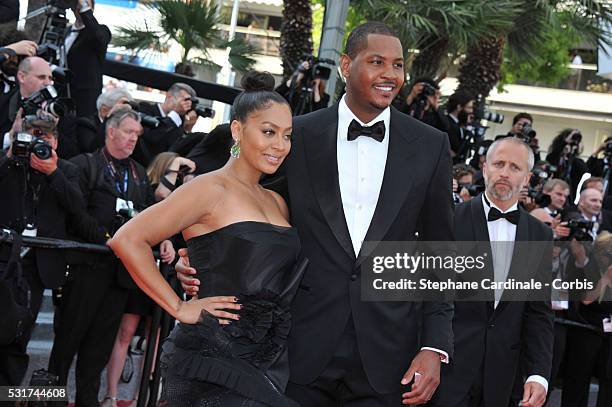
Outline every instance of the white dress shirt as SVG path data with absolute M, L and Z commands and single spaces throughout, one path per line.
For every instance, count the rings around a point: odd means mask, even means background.
M 490 242 L 504 242 L 503 244 L 491 244 L 495 281 L 506 281 L 512 260 L 512 254 L 516 237 L 517 226 L 505 219 L 501 218 L 494 221 L 487 221 L 487 225 Z M 485 200 L 486 191 L 482 197 L 485 219 L 488 219 L 488 215 L 492 206 L 497 209 L 502 213 L 507 213 L 518 209 L 517 202 L 508 209 L 504 211 L 495 205 L 487 195 Z M 539 375 L 532 375 L 527 378 L 526 383 L 531 382 L 536 382 L 540 384 L 544 387 L 546 392 L 548 391 L 548 381 L 543 377 Z M 503 290 L 496 290 L 495 295 L 495 308 L 499 303 Z
M 384 176 L 389 143 L 390 115 L 390 108 L 388 107 L 368 123 L 364 123 L 355 116 L 346 103 L 344 96 L 339 103 L 338 112 L 337 151 L 338 175 L 341 198 L 346 222 L 352 242 L 355 255 L 358 256 L 373 217 L 378 200 Z M 381 143 L 369 137 L 362 136 L 352 141 L 348 141 L 348 128 L 353 119 L 363 126 L 370 126 L 382 120 L 385 125 L 385 135 Z M 421 350 L 431 350 L 441 355 L 441 360 L 447 364 L 449 359 L 447 353 L 436 348 L 422 347 Z

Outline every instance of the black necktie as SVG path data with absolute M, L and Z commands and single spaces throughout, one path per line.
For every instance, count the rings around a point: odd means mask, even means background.
M 353 119 L 349 126 L 348 131 L 348 141 L 352 141 L 356 139 L 360 136 L 364 136 L 369 137 L 379 142 L 383 141 L 385 134 L 385 126 L 384 121 L 380 121 L 371 126 L 364 126 L 360 125 L 357 121 Z
M 520 217 L 520 213 L 518 209 L 516 210 L 504 213 L 497 209 L 492 207 L 489 211 L 487 221 L 491 222 L 502 218 L 508 220 L 511 224 L 517 225 Z

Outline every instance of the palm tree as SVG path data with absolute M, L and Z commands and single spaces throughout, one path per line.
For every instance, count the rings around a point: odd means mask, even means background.
M 215 47 L 220 48 L 232 47 L 229 56 L 231 66 L 237 71 L 244 72 L 251 68 L 255 61 L 247 55 L 254 53 L 254 47 L 237 38 L 230 41 L 222 39 L 221 32 L 216 28 L 220 21 L 216 7 L 206 0 L 143 0 L 144 5 L 159 12 L 159 23 L 160 29 L 153 29 L 144 21 L 145 28 L 133 25 L 119 28 L 118 33 L 113 39 L 113 45 L 123 46 L 136 52 L 146 50 L 165 52 L 170 46 L 173 40 L 181 46 L 181 65 L 195 64 L 210 67 L 219 67 L 210 60 L 208 49 Z M 202 56 L 190 58 L 192 51 L 199 51 Z
M 593 0 L 525 0 L 520 8 L 522 12 L 514 21 L 510 30 L 499 32 L 494 36 L 484 36 L 476 43 L 471 46 L 460 68 L 459 83 L 459 89 L 464 90 L 474 95 L 480 94 L 486 97 L 495 86 L 501 77 L 502 57 L 505 45 L 511 54 L 524 59 L 536 58 L 537 46 L 546 40 L 546 27 L 555 27 L 571 31 L 578 40 L 602 45 L 612 42 L 610 34 L 603 31 L 606 24 L 612 22 L 612 3 Z
M 283 75 L 286 77 L 291 75 L 305 55 L 312 55 L 312 17 L 311 2 L 308 0 L 284 0 L 284 6 L 282 16 L 280 44 L 280 54 L 282 59 L 283 69 Z
M 516 8 L 523 0 L 459 0 L 455 1 L 439 0 L 354 0 L 351 4 L 362 14 L 368 18 L 385 22 L 396 30 L 403 45 L 406 59 L 410 62 L 410 76 L 412 80 L 425 75 L 439 80 L 446 75 L 446 71 L 454 59 L 466 51 L 475 40 L 487 33 L 510 29 L 512 22 L 521 11 Z

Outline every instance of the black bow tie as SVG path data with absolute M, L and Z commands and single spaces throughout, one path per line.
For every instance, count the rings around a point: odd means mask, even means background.
M 349 126 L 348 131 L 348 141 L 352 141 L 356 139 L 360 136 L 370 137 L 378 142 L 382 142 L 384 138 L 385 134 L 385 126 L 384 121 L 380 121 L 371 126 L 364 126 L 360 125 L 357 121 L 353 119 Z
M 520 212 L 518 209 L 510 212 L 503 213 L 496 208 L 490 208 L 487 220 L 490 222 L 495 221 L 502 218 L 506 220 L 515 225 L 517 225 L 519 221 L 520 216 Z

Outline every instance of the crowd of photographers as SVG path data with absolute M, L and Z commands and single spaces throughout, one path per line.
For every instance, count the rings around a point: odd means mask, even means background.
M 192 132 L 198 117 L 209 117 L 214 113 L 198 104 L 197 94 L 188 84 L 176 83 L 167 90 L 163 104 L 137 103 L 126 89 L 116 88 L 102 92 L 101 66 L 111 34 L 95 20 L 92 0 L 82 0 L 73 8 L 78 21 L 66 31 L 63 69 L 49 63 L 48 51 L 10 26 L 0 27 L 0 134 L 3 144 L 0 156 L 0 189 L 11 198 L 0 201 L 0 227 L 14 231 L 12 236 L 42 236 L 104 245 L 119 227 L 144 208 L 164 198 L 189 178 L 221 167 L 228 158 L 231 136 L 228 125 L 220 125 L 208 134 Z M 106 365 L 108 377 L 107 406 L 116 405 L 117 385 L 129 344 L 141 320 L 151 315 L 153 304 L 136 286 L 118 260 L 109 255 L 37 248 L 18 252 L 5 245 L 0 246 L 0 305 L 18 328 L 0 333 L 0 385 L 22 384 L 28 365 L 27 347 L 41 303 L 44 289 L 53 289 L 56 308 L 54 325 L 55 339 L 47 370 L 34 373 L 39 383 L 65 385 L 76 353 L 76 406 L 97 406 L 100 376 Z M 559 244 L 555 252 L 553 271 L 560 276 L 588 276 L 598 281 L 598 289 L 584 294 L 582 301 L 554 301 L 557 316 L 553 376 L 564 376 L 563 405 L 581 405 L 593 374 L 599 378 L 600 397 L 612 401 L 612 328 L 608 332 L 602 322 L 612 311 L 598 296 L 606 286 L 612 286 L 612 270 L 598 277 L 599 267 L 612 261 L 612 218 L 608 172 L 612 161 L 612 138 L 596 149 L 585 163 L 582 159 L 582 135 L 578 129 L 565 129 L 556 136 L 542 161 L 532 115 L 520 112 L 513 119 L 510 132 L 493 138 L 519 137 L 533 148 L 536 162 L 530 184 L 522 193 L 521 205 L 552 229 Z M 449 97 L 445 106 L 440 106 L 440 89 L 432 79 L 421 78 L 402 94 L 395 105 L 402 111 L 448 133 L 453 159 L 453 191 L 456 204 L 471 199 L 484 191 L 482 166 L 492 139 L 486 139 L 484 121 L 502 122 L 503 116 L 487 110 L 481 97 L 459 91 Z M 287 98 L 296 115 L 326 107 L 331 97 L 323 91 L 330 74 L 329 61 L 306 58 L 276 90 Z M 178 236 L 159 245 L 160 262 L 171 264 L 183 242 Z M 592 177 L 578 185 L 587 171 Z

